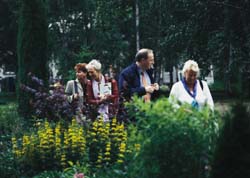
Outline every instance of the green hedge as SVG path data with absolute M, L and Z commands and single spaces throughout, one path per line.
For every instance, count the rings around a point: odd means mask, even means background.
M 214 158 L 212 169 L 212 178 L 245 178 L 250 177 L 250 171 L 249 167 L 250 163 L 250 144 L 249 140 L 250 136 L 250 112 L 247 107 L 243 105 L 238 103 L 232 109 L 231 114 L 226 115 L 224 119 L 225 123 L 219 138 Z
M 19 177 L 19 173 L 14 160 L 14 155 L 13 157 L 11 146 L 12 148 L 11 139 L 11 134 L 17 134 L 23 131 L 23 125 L 22 127 L 23 122 L 21 118 L 19 117 L 18 117 L 16 104 L 8 104 L 6 105 L 0 105 L 0 151 L 0 177 L 3 178 L 11 177 L 14 178 Z
M 23 127 L 23 123 L 24 124 L 22 120 L 18 115 L 17 109 L 17 105 L 14 103 L 10 103 L 5 105 L 0 105 L 0 134 L 16 134 L 22 132 Z
M 211 112 L 207 107 L 199 111 L 194 109 L 187 105 L 184 105 L 177 109 L 166 99 L 159 100 L 154 103 L 148 104 L 143 103 L 136 98 L 130 109 L 137 121 L 138 134 L 137 138 L 141 145 L 141 153 L 135 156 L 128 171 L 129 177 L 158 178 L 200 178 L 207 177 L 210 171 L 210 164 L 214 151 L 219 129 L 218 124 L 218 115 Z

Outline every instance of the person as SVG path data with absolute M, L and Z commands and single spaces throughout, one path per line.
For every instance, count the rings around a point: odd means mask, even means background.
M 197 78 L 199 75 L 199 67 L 197 63 L 193 60 L 189 60 L 185 62 L 182 72 L 183 76 L 184 76 L 182 80 L 175 83 L 171 89 L 170 94 L 170 99 L 174 98 L 182 103 L 188 103 L 192 105 L 192 106 L 196 108 L 200 108 L 206 105 L 208 105 L 212 111 L 214 108 L 214 103 L 208 86 L 206 82 L 204 81 L 198 80 Z
M 117 81 L 119 81 L 119 75 L 117 75 L 117 68 L 112 66 L 111 64 L 109 67 L 109 77 L 115 79 Z
M 119 87 L 120 93 L 125 99 L 125 100 L 129 101 L 133 95 L 137 95 L 142 98 L 145 102 L 150 102 L 154 97 L 156 93 L 159 89 L 159 84 L 154 82 L 153 73 L 154 55 L 152 50 L 151 49 L 147 49 L 143 48 L 145 49 L 140 49 L 137 53 L 135 57 L 136 62 L 132 64 L 126 68 L 122 71 L 119 77 Z
M 83 112 L 84 105 L 86 98 L 86 93 L 87 77 L 87 72 L 86 63 L 77 63 L 74 68 L 76 73 L 76 78 L 77 79 L 68 81 L 66 85 L 65 92 L 66 93 L 68 102 L 74 105 L 76 114 L 75 116 L 78 123 L 82 124 L 85 120 L 86 119 Z
M 98 108 L 96 112 L 99 116 L 103 118 L 104 122 L 108 122 L 110 118 L 117 114 L 118 107 L 118 89 L 117 82 L 113 79 L 105 78 L 101 72 L 101 63 L 95 59 L 93 59 L 88 63 L 86 67 L 87 67 L 88 73 L 91 79 L 87 84 L 87 96 L 86 94 L 87 103 Z M 92 119 L 96 119 L 94 115 Z

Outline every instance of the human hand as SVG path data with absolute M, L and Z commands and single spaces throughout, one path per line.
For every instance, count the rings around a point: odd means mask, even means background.
M 79 100 L 79 94 L 73 94 L 73 99 L 77 100 L 78 98 Z
M 153 93 L 154 91 L 154 87 L 152 86 L 146 86 L 145 89 L 147 93 Z
M 105 99 L 108 100 L 112 97 L 111 96 L 110 94 L 105 94 Z
M 100 103 L 104 103 L 107 99 L 107 95 L 99 95 Z
M 158 83 L 155 83 L 151 85 L 155 88 L 153 89 L 157 91 L 159 90 L 159 84 Z
M 99 95 L 99 99 L 102 100 L 105 98 L 105 95 L 101 94 L 103 95 Z

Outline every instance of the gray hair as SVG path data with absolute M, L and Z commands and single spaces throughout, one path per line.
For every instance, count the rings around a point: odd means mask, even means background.
M 198 65 L 196 61 L 192 60 L 187 60 L 189 61 L 186 61 L 182 70 L 183 77 L 184 76 L 186 71 L 191 70 L 197 73 L 197 76 L 199 76 L 200 70 Z
M 86 68 L 88 69 L 92 67 L 96 70 L 99 71 L 101 70 L 101 66 L 102 66 L 100 62 L 98 60 L 94 59 L 92 60 L 87 64 Z

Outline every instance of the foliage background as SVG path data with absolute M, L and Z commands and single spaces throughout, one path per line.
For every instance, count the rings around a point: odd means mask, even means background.
M 152 177 L 159 178 L 163 177 L 180 178 L 178 177 L 197 178 L 208 177 L 209 175 L 216 142 L 219 134 L 219 115 L 211 112 L 208 107 L 198 111 L 186 105 L 177 108 L 166 99 L 158 100 L 152 105 L 142 103 L 141 101 L 136 99 L 133 104 L 132 110 L 138 122 L 138 130 L 137 141 L 141 146 L 140 152 L 131 162 L 128 171 L 128 175 L 131 177 L 143 177 L 147 178 Z
M 43 1 L 46 6 L 47 16 L 49 56 L 50 61 L 54 61 L 59 68 L 59 73 L 65 81 L 71 77 L 69 72 L 78 61 L 86 62 L 93 58 L 99 59 L 104 65 L 105 72 L 110 64 L 120 70 L 133 61 L 136 50 L 136 32 L 139 31 L 139 41 L 140 47 L 153 48 L 156 58 L 156 74 L 157 80 L 160 80 L 160 70 L 172 71 L 172 66 L 180 66 L 186 59 L 191 58 L 197 60 L 202 70 L 202 76 L 207 75 L 210 64 L 214 64 L 215 75 L 215 79 L 223 83 L 222 89 L 229 93 L 242 93 L 249 96 L 250 87 L 249 58 L 250 37 L 248 34 L 250 27 L 250 23 L 248 19 L 250 12 L 250 2 L 242 0 L 237 1 L 231 0 L 213 1 L 187 0 L 181 1 L 147 0 L 143 1 L 119 0 L 115 1 L 91 0 L 76 1 L 64 0 L 57 0 L 53 1 Z M 22 1 L 8 0 L 10 1 L 3 0 L 0 4 L 0 8 L 2 9 L 0 19 L 3 25 L 1 31 L 0 65 L 4 63 L 8 69 L 17 69 L 16 50 L 16 40 L 18 9 L 21 7 Z M 136 6 L 139 10 L 139 28 L 136 27 Z M 14 34 L 11 38 L 10 39 L 10 34 Z

